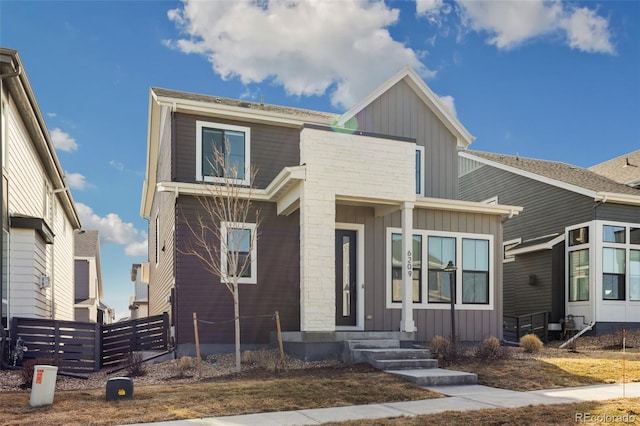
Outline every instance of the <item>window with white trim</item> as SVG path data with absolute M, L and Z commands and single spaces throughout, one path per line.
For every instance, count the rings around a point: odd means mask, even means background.
M 608 301 L 640 301 L 640 229 L 635 224 L 621 223 L 602 223 L 602 299 Z
M 416 177 L 416 194 L 423 197 L 425 193 L 424 189 L 425 181 L 425 148 L 422 146 L 416 146 L 415 157 Z
M 249 127 L 238 126 L 211 122 L 196 121 L 196 180 L 210 182 L 229 182 L 241 185 L 249 185 L 250 145 L 251 131 Z M 216 152 L 219 153 L 220 161 L 216 161 Z
M 493 275 L 491 266 L 494 258 L 493 236 L 486 234 L 476 234 L 430 231 L 413 229 L 413 296 L 414 308 L 446 309 L 451 301 L 451 279 L 453 278 L 457 296 L 456 305 L 461 309 L 493 309 Z M 402 300 L 402 273 L 401 228 L 387 228 L 387 308 L 400 308 Z M 444 269 L 450 260 L 458 267 L 455 272 L 445 272 Z M 422 271 L 422 265 L 428 265 L 427 271 Z M 422 276 L 426 276 L 426 285 L 423 284 Z
M 243 224 L 236 224 L 228 222 L 223 222 L 220 227 L 221 233 L 221 247 L 220 251 L 221 255 L 221 268 L 223 272 L 222 282 L 231 282 L 236 276 L 238 279 L 238 283 L 257 284 L 257 268 L 256 225 L 247 223 Z

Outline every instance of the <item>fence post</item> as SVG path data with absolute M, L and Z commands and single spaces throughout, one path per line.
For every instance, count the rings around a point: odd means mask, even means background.
M 102 366 L 102 324 L 96 323 L 94 330 L 94 371 L 99 371 Z
M 200 380 L 202 377 L 202 370 L 201 359 L 200 350 L 199 337 L 197 321 L 197 316 L 196 312 L 193 312 L 193 320 L 195 339 L 196 348 L 196 352 L 198 371 L 198 376 Z

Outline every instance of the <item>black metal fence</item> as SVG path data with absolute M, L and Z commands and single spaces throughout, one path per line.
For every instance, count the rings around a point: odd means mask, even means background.
M 94 323 L 13 317 L 11 325 L 11 335 L 14 339 L 21 338 L 26 348 L 23 359 L 33 359 L 37 358 L 53 360 L 62 371 L 85 373 L 98 371 L 103 367 L 113 366 L 122 363 L 130 352 L 149 350 L 168 350 L 168 315 L 166 314 L 105 325 Z
M 538 312 L 525 315 L 517 316 L 503 316 L 503 338 L 506 342 L 513 343 L 518 343 L 521 337 L 527 334 L 536 334 L 544 343 L 548 342 L 548 326 L 549 312 Z

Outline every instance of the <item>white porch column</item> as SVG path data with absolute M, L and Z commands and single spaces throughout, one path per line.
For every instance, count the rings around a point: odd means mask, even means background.
M 400 331 L 407 332 L 415 332 L 415 324 L 413 318 L 413 279 L 412 275 L 413 269 L 413 213 L 414 203 L 410 202 L 405 202 L 402 206 L 402 262 L 403 266 L 402 281 L 402 310 L 400 327 Z

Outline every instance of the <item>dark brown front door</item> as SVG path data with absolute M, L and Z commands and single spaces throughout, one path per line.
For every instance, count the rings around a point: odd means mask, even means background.
M 356 285 L 356 274 L 357 270 L 356 259 L 356 248 L 357 235 L 356 231 L 340 230 L 336 230 L 335 249 L 336 291 L 336 326 L 356 326 L 356 296 L 357 292 Z

